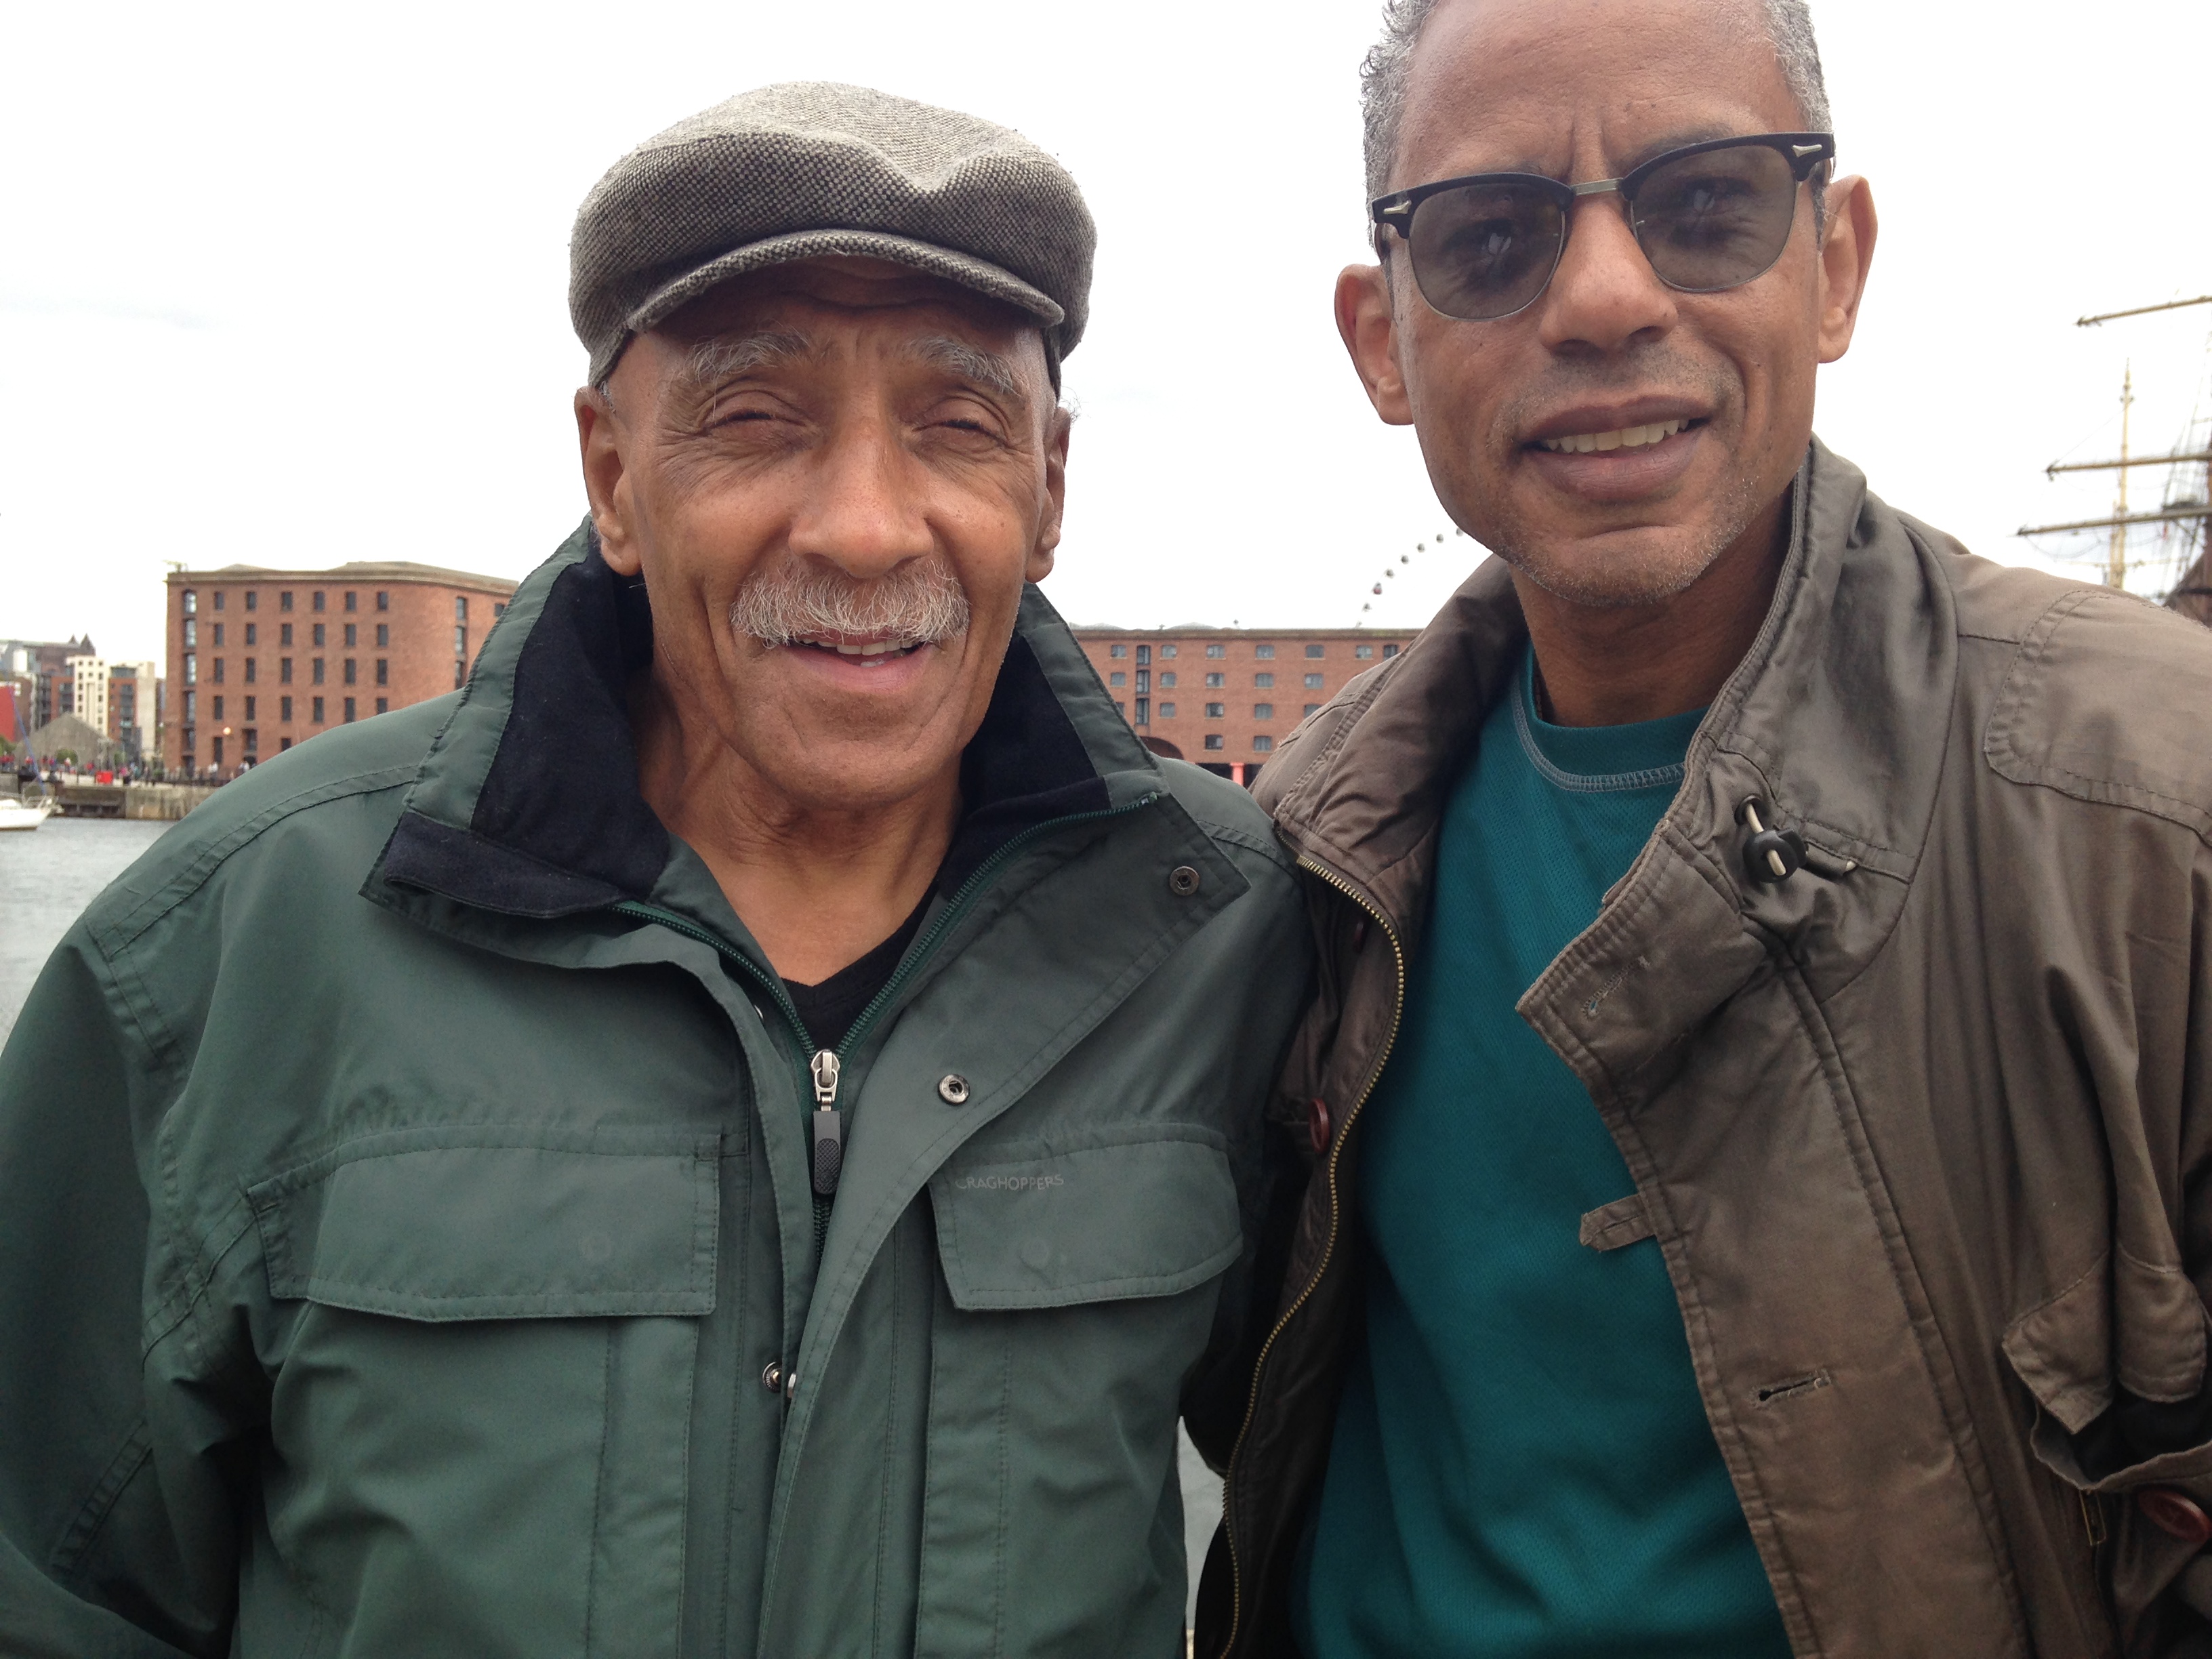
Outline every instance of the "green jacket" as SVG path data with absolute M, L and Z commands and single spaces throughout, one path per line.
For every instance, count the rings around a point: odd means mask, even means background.
M 1257 1116 L 1304 989 L 1308 945 L 1288 860 L 1242 789 L 1138 744 L 1055 614 L 1033 589 L 963 778 L 967 816 L 921 934 L 842 1054 L 846 1161 L 834 1204 L 819 1216 L 809 1178 L 810 1047 L 775 976 L 698 857 L 667 834 L 639 795 L 622 690 L 652 646 L 642 590 L 615 579 L 582 531 L 520 589 L 463 694 L 317 738 L 235 782 L 167 836 L 90 908 L 47 965 L 0 1060 L 0 1654 L 25 1655 L 763 1656 L 1181 1653 L 1185 1576 L 1175 1423 L 1242 1411 L 1232 1352 L 1268 1184 Z

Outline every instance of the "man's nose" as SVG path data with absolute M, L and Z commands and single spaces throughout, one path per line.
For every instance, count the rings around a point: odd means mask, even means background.
M 1658 279 L 1629 224 L 1626 203 L 1614 192 L 1580 198 L 1571 210 L 1567 242 L 1544 301 L 1539 328 L 1545 345 L 1559 350 L 1583 347 L 1609 352 L 1666 332 L 1679 320 L 1674 292 Z
M 797 556 L 823 558 L 858 580 L 880 578 L 907 560 L 932 554 L 936 542 L 924 507 L 924 488 L 916 466 L 887 421 L 872 418 L 840 422 L 817 454 L 790 532 L 789 550 Z

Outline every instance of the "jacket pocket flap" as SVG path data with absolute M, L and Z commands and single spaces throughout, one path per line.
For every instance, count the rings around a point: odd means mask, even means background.
M 1001 1145 L 990 1147 L 989 1161 L 957 1161 L 939 1172 L 930 1186 L 942 1263 L 952 1303 L 966 1310 L 1042 1309 L 1089 1302 L 1172 1295 L 1203 1284 L 1236 1261 L 1243 1246 L 1237 1192 L 1220 1139 L 1200 1131 L 1164 1137 L 1155 1127 L 1143 1139 L 1079 1145 Z
M 2144 1264 L 2123 1250 L 2101 1254 L 2087 1269 L 2045 1302 L 2012 1322 L 2002 1346 L 2012 1368 L 2047 1413 L 2069 1433 L 2079 1433 L 2113 1404 L 2116 1385 L 2144 1400 L 2171 1402 L 2195 1397 L 2206 1370 L 2206 1311 L 2192 1283 L 2179 1270 Z
M 258 1218 L 272 1296 L 422 1321 L 706 1314 L 713 1310 L 717 1231 L 717 1137 L 685 1131 L 573 1132 L 476 1128 L 392 1132 L 349 1141 L 321 1158 L 248 1188 L 247 1197 Z

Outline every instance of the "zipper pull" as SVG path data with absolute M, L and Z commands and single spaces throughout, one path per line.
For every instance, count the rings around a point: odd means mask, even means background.
M 817 1109 L 810 1115 L 811 1124 L 811 1187 L 816 1196 L 826 1198 L 834 1195 L 838 1184 L 842 1158 L 842 1113 L 836 1107 L 841 1068 L 839 1056 L 827 1048 L 816 1052 L 810 1063 Z

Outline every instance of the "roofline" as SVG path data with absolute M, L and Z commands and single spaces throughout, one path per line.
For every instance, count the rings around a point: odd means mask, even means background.
M 449 586 L 464 586 L 511 594 L 520 585 L 517 580 L 485 575 L 410 562 L 354 562 L 338 567 L 309 570 L 239 564 L 209 569 L 172 571 L 166 580 L 170 583 L 286 580 L 330 584 L 409 581 Z

